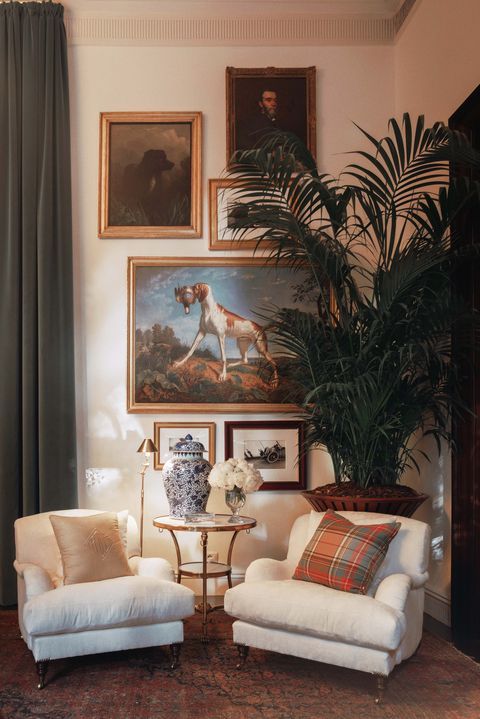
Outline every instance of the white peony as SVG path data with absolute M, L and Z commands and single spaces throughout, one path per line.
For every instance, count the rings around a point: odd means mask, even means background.
M 263 482 L 260 472 L 243 459 L 229 458 L 227 461 L 216 463 L 210 473 L 208 480 L 212 487 L 227 490 L 231 490 L 236 486 L 242 489 L 247 493 L 251 493 L 257 490 Z

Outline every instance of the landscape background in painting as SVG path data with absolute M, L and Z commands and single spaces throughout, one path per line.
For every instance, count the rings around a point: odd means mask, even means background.
M 312 298 L 296 303 L 296 289 L 305 277 L 301 272 L 294 273 L 286 267 L 270 268 L 260 264 L 229 264 L 226 260 L 225 265 L 167 266 L 136 266 L 135 271 L 135 341 L 134 396 L 136 405 L 163 404 L 247 404 L 296 403 L 299 398 L 298 389 L 289 375 L 289 360 L 269 338 L 269 351 L 274 355 L 280 378 L 278 386 L 272 386 L 271 369 L 252 347 L 249 351 L 249 364 L 227 368 L 227 381 L 219 382 L 221 367 L 218 339 L 212 335 L 207 335 L 190 359 L 180 367 L 174 369 L 173 362 L 187 354 L 198 331 L 201 309 L 198 302 L 191 306 L 189 315 L 185 315 L 183 306 L 175 301 L 175 287 L 205 283 L 211 286 L 215 300 L 228 310 L 263 325 L 265 321 L 258 317 L 267 306 L 287 306 L 315 310 Z M 226 353 L 229 361 L 239 361 L 240 354 L 234 339 L 226 338 Z

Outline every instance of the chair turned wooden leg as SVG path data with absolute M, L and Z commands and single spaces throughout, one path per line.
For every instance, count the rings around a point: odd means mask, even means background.
M 236 645 L 239 656 L 239 662 L 236 666 L 237 669 L 242 669 L 244 666 L 248 656 L 249 650 L 249 646 L 240 644 Z
M 36 662 L 36 668 L 39 680 L 38 689 L 43 689 L 45 685 L 45 679 L 49 663 L 47 659 L 47 661 L 40 661 Z
M 171 661 L 170 668 L 173 670 L 177 668 L 179 664 L 179 660 L 181 648 L 181 643 L 176 643 L 171 645 L 170 646 L 170 651 Z
M 384 675 L 379 674 L 375 674 L 376 682 L 377 693 L 375 699 L 375 703 L 378 704 L 382 703 L 384 695 L 386 689 L 387 681 L 388 677 Z

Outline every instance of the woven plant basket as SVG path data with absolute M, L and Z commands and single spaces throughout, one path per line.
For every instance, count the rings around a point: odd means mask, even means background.
M 317 512 L 326 511 L 328 508 L 336 511 L 353 511 L 383 513 L 406 517 L 411 517 L 414 513 L 428 497 L 428 495 L 422 494 L 403 495 L 385 497 L 377 496 L 339 496 L 321 493 L 321 487 L 313 490 L 302 491 L 302 495 Z

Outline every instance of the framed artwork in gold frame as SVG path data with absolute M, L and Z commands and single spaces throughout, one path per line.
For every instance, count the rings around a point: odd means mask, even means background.
M 241 210 L 237 199 L 233 197 L 232 189 L 234 185 L 234 181 L 222 177 L 222 179 L 209 179 L 209 249 L 214 251 L 253 249 L 266 243 L 256 241 L 254 236 L 258 234 L 258 229 L 251 232 L 251 239 L 247 231 L 241 238 L 234 239 L 231 227 L 232 220 L 236 218 Z M 234 198 L 236 201 L 235 210 L 231 209 Z
M 291 132 L 300 138 L 314 156 L 316 155 L 316 68 L 312 66 L 301 68 L 277 68 L 273 67 L 259 68 L 226 67 L 227 161 L 228 165 L 235 151 L 250 149 L 261 142 L 266 133 L 276 129 Z
M 100 238 L 197 238 L 202 236 L 201 172 L 201 150 L 202 114 L 198 112 L 103 112 L 100 117 L 100 153 L 98 230 Z
M 154 442 L 159 451 L 154 454 L 154 469 L 161 470 L 164 464 L 172 455 L 174 446 L 178 440 L 190 434 L 194 440 L 202 443 L 206 451 L 203 457 L 212 464 L 215 464 L 215 446 L 216 424 L 212 422 L 167 422 L 159 421 L 154 423 Z
M 302 281 L 302 271 L 293 272 L 286 265 L 268 266 L 263 258 L 245 257 L 216 257 L 131 257 L 128 261 L 128 314 L 127 411 L 132 412 L 292 412 L 298 409 L 299 389 L 288 376 L 289 359 L 275 347 L 261 317 L 262 311 L 268 304 L 295 307 L 307 311 L 316 312 L 315 301 L 310 297 L 297 301 L 298 288 Z M 211 313 L 214 321 L 206 320 L 206 313 Z

